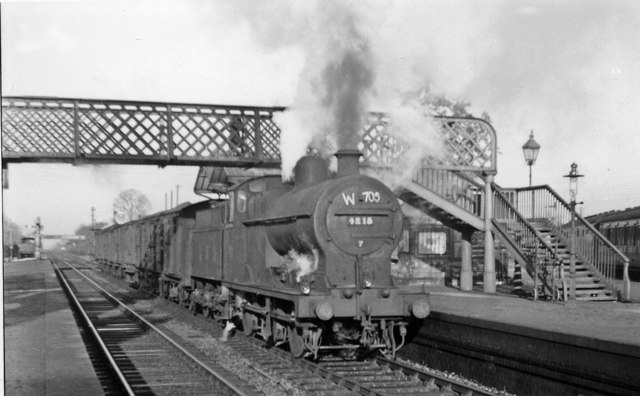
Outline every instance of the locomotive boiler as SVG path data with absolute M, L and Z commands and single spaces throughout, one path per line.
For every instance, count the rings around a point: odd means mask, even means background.
M 135 279 L 140 279 L 163 295 L 207 316 L 239 323 L 247 336 L 255 333 L 277 344 L 287 344 L 294 356 L 312 355 L 316 357 L 322 350 L 338 350 L 345 352 L 360 350 L 380 350 L 391 357 L 403 345 L 408 321 L 424 319 L 430 311 L 426 292 L 398 288 L 391 277 L 391 257 L 402 235 L 402 212 L 396 196 L 382 182 L 359 173 L 359 151 L 342 149 L 338 154 L 338 174 L 330 176 L 325 161 L 318 156 L 305 156 L 295 166 L 295 183 L 283 183 L 279 175 L 266 175 L 248 178 L 232 184 L 221 184 L 229 199 L 198 203 L 139 221 L 140 237 L 110 238 L 139 247 L 135 267 Z M 98 234 L 98 259 L 116 274 L 119 264 L 110 251 L 109 236 L 124 227 L 118 225 Z

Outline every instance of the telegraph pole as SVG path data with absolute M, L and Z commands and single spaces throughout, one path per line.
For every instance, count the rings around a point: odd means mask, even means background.
M 94 228 L 95 226 L 95 207 L 91 207 L 91 227 Z
M 176 206 L 178 206 L 179 202 L 179 198 L 178 200 L 179 195 L 179 191 L 180 185 L 176 185 Z
M 36 235 L 35 257 L 35 259 L 41 259 L 42 239 L 41 233 L 42 227 L 40 217 L 38 216 L 35 221 Z

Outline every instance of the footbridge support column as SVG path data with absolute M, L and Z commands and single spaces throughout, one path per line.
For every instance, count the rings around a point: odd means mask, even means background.
M 472 257 L 472 232 L 463 232 L 461 242 L 461 266 L 460 283 L 460 287 L 462 291 L 471 291 L 473 287 L 473 280 Z
M 485 178 L 485 199 L 484 201 L 485 205 L 484 210 L 485 230 L 484 269 L 483 284 L 485 293 L 496 293 L 496 288 L 495 259 L 494 239 L 491 231 L 492 227 L 493 209 L 493 195 L 491 185 L 494 179 L 494 174 L 487 174 Z

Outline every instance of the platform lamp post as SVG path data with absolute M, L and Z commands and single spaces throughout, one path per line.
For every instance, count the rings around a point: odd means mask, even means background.
M 570 199 L 571 221 L 570 225 L 571 229 L 570 256 L 570 294 L 569 298 L 572 300 L 576 300 L 576 267 L 575 269 L 576 261 L 576 229 L 575 225 L 576 215 L 576 205 L 583 202 L 576 202 L 577 190 L 577 183 L 579 178 L 585 176 L 578 174 L 577 165 L 575 162 L 571 164 L 571 171 L 563 177 L 569 178 L 570 186 L 569 185 L 570 195 Z
M 532 129 L 529 140 L 522 146 L 524 156 L 526 162 L 529 167 L 529 187 L 533 186 L 532 185 L 532 167 L 536 160 L 541 146 L 534 140 L 533 133 Z M 535 216 L 535 193 L 532 189 L 531 193 L 532 195 L 531 207 L 532 205 L 531 214 L 532 220 Z

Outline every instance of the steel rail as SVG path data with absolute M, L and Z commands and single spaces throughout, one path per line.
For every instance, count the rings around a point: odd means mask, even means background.
M 55 262 L 53 258 L 50 260 L 58 277 L 61 281 L 67 293 L 70 297 L 78 311 L 81 315 L 87 326 L 90 330 L 94 338 L 98 343 L 103 353 L 106 357 L 128 395 L 133 396 L 135 394 L 113 357 L 96 328 L 74 293 L 71 287 Z M 64 259 L 60 258 L 61 260 L 65 261 Z
M 231 382 L 214 371 L 203 362 L 169 337 L 161 330 L 145 319 L 136 312 L 127 306 L 121 301 L 103 288 L 94 281 L 77 269 L 67 260 L 61 257 L 57 257 L 62 261 L 66 263 L 72 269 L 84 278 L 112 301 L 116 303 L 155 332 L 203 369 L 218 380 L 226 385 L 230 389 L 240 396 L 250 396 L 250 394 L 239 388 Z
M 392 369 L 392 371 L 403 374 L 408 378 L 415 376 L 421 380 L 425 386 L 431 381 L 442 390 L 448 389 L 461 395 L 470 396 L 496 396 L 498 392 L 483 389 L 476 385 L 465 383 L 461 380 L 451 379 L 440 375 L 415 368 L 399 362 L 380 357 L 376 357 L 368 361 L 378 364 L 381 369 L 385 365 Z M 295 359 L 287 352 L 274 347 L 272 351 L 277 356 L 291 362 L 299 367 L 358 394 L 370 396 L 382 396 L 388 394 L 390 388 L 378 388 L 367 386 L 363 382 L 335 372 L 331 367 L 321 365 L 324 362 L 315 362 L 303 359 Z M 260 341 L 254 338 L 247 338 L 248 342 L 256 346 L 262 345 Z
M 453 379 L 451 379 L 431 373 L 394 361 L 379 357 L 369 360 L 369 362 L 376 364 L 383 370 L 385 365 L 393 372 L 403 374 L 408 378 L 416 377 L 422 381 L 422 385 L 415 386 L 427 386 L 432 384 L 443 390 L 449 390 L 461 395 L 470 396 L 492 396 L 497 394 L 497 392 L 493 392 Z M 356 380 L 345 375 L 336 373 L 333 368 L 323 366 L 309 361 L 301 361 L 301 364 L 310 371 L 320 375 L 327 379 L 339 384 L 356 393 L 369 396 L 370 395 L 382 396 L 388 394 L 393 387 L 385 388 L 377 388 L 365 385 L 366 380 Z M 345 367 L 340 367 L 344 371 L 349 370 Z
M 436 385 L 443 387 L 450 386 L 452 391 L 465 395 L 482 396 L 495 395 L 495 392 L 491 392 L 474 385 L 457 382 L 435 373 L 429 373 L 400 362 L 381 357 L 377 357 L 376 360 L 390 367 L 401 371 L 407 375 L 418 375 L 418 378 L 425 380 L 434 380 Z
M 363 395 L 384 395 L 388 389 L 369 387 L 359 381 L 335 372 L 330 368 L 314 362 L 306 360 L 293 359 L 289 353 L 277 348 L 267 349 L 261 348 L 264 342 L 252 337 L 242 338 L 227 342 L 234 349 L 244 351 L 240 353 L 251 353 L 254 360 L 249 366 L 263 375 L 276 381 L 288 391 L 292 391 L 291 385 L 281 381 L 278 375 L 278 368 L 273 366 L 266 366 L 267 373 L 259 367 L 261 363 L 255 361 L 260 359 L 255 353 L 253 348 L 259 348 L 262 353 L 270 351 L 273 355 L 274 366 L 285 365 L 284 372 L 290 373 L 290 367 L 298 367 L 305 370 L 310 374 L 315 374 L 336 385 Z M 465 396 L 480 396 L 495 395 L 495 392 L 483 389 L 476 385 L 466 383 L 440 375 L 415 368 L 409 365 L 383 358 L 372 359 L 382 368 L 387 365 L 395 372 L 403 374 L 408 377 L 417 376 L 426 386 L 431 382 L 443 390 L 447 389 Z M 241 346 L 246 342 L 247 348 Z M 287 361 L 291 366 L 285 364 Z

